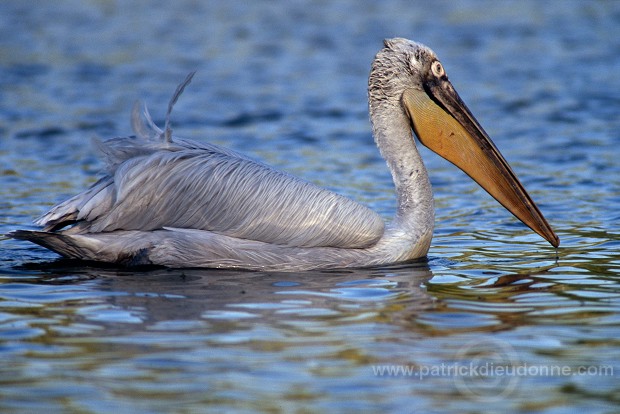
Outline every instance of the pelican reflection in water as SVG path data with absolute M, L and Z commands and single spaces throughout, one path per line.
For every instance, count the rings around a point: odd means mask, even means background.
M 131 265 L 152 264 L 173 267 L 216 267 L 285 271 L 328 268 L 362 267 L 402 262 L 424 257 L 429 250 L 434 226 L 434 206 L 430 182 L 413 137 L 413 131 L 421 143 L 463 170 L 514 215 L 557 248 L 559 240 L 510 167 L 454 89 L 435 53 L 425 46 L 402 38 L 386 40 L 372 63 L 368 86 L 369 112 L 375 141 L 392 174 L 397 194 L 397 210 L 392 221 L 386 225 L 379 215 L 361 204 L 222 147 L 173 137 L 169 124 L 170 111 L 192 76 L 179 86 L 170 103 L 163 132 L 144 110 L 145 123 L 136 107 L 131 117 L 136 136 L 116 138 L 98 143 L 106 164 L 106 175 L 85 191 L 54 207 L 37 221 L 43 231 L 14 230 L 10 236 L 39 244 L 66 257 Z

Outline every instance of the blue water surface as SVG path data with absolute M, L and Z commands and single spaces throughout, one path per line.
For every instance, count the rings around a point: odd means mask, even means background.
M 186 269 L 131 270 L 58 259 L 56 254 L 21 241 L 0 240 L 0 412 L 120 412 L 433 412 L 611 413 L 620 403 L 620 108 L 620 3 L 611 1 L 296 1 L 84 1 L 43 2 L 7 0 L 0 4 L 0 234 L 34 227 L 32 220 L 60 201 L 96 181 L 102 166 L 89 140 L 129 134 L 129 113 L 135 100 L 145 100 L 160 125 L 172 91 L 190 70 L 198 73 L 175 108 L 172 119 L 175 135 L 226 145 L 367 204 L 389 220 L 394 208 L 392 181 L 370 135 L 365 89 L 371 60 L 386 37 L 407 37 L 430 45 L 440 57 L 454 86 L 500 149 L 563 241 L 558 251 L 521 224 L 460 171 L 428 150 L 422 149 L 435 192 L 437 224 L 428 261 L 375 269 L 296 273 L 268 273 Z

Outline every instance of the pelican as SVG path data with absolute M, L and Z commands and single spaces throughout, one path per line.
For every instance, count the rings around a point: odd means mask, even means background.
M 173 137 L 169 121 L 172 109 L 193 73 L 178 87 L 169 104 L 163 131 L 155 125 L 145 107 L 143 113 L 135 106 L 132 115 L 133 136 L 116 138 L 97 143 L 105 161 L 105 175 L 85 191 L 55 206 L 34 223 L 43 227 L 41 231 L 17 230 L 9 234 L 13 238 L 31 241 L 70 258 L 130 265 L 158 265 L 170 267 L 200 267 L 279 271 L 378 266 L 423 258 L 429 252 L 434 226 L 434 202 L 429 178 L 415 143 L 413 132 L 422 144 L 459 167 L 516 217 L 557 248 L 559 239 L 499 151 L 456 92 L 435 53 L 425 45 L 401 38 L 387 39 L 372 63 L 368 87 L 369 111 L 374 139 L 393 177 L 398 207 L 392 220 L 387 225 L 379 215 L 361 204 L 220 146 Z

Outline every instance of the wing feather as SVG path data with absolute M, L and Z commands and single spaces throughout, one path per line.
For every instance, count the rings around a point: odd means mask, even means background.
M 236 238 L 294 247 L 320 247 L 365 248 L 373 245 L 383 236 L 384 224 L 380 216 L 366 207 L 347 198 L 250 159 L 231 150 L 207 143 L 201 143 L 172 137 L 169 119 L 174 104 L 185 87 L 192 79 L 191 73 L 177 89 L 169 104 L 164 132 L 155 125 L 145 106 L 143 123 L 137 104 L 132 112 L 132 125 L 136 136 L 114 138 L 106 141 L 95 141 L 106 164 L 106 175 L 87 190 L 54 207 L 37 221 L 47 231 L 54 231 L 71 224 L 78 223 L 63 232 L 70 234 L 109 232 L 117 230 L 132 230 L 149 231 L 166 228 L 194 229 L 208 231 Z
M 69 217 L 74 221 L 80 221 L 70 233 L 107 232 L 118 230 L 136 230 L 149 231 L 166 227 L 206 230 L 237 238 L 298 247 L 312 247 L 327 246 L 347 248 L 364 248 L 375 244 L 382 235 L 384 228 L 383 220 L 375 212 L 347 198 L 228 150 L 212 145 L 177 139 L 171 144 L 167 145 L 133 137 L 115 139 L 101 143 L 102 151 L 107 151 L 110 174 L 83 193 L 54 208 L 47 216 L 47 230 L 60 227 L 61 221 L 52 222 L 53 217 Z M 39 222 L 46 224 L 46 215 Z
M 90 223 L 89 232 L 102 232 L 121 230 L 141 230 L 146 231 L 169 227 L 208 230 L 233 237 L 290 246 L 308 247 L 329 246 L 360 248 L 374 244 L 383 235 L 383 222 L 379 216 L 367 208 L 349 199 L 259 163 L 217 152 L 190 149 L 179 151 L 158 151 L 148 156 L 131 159 L 121 165 L 115 172 L 116 202 L 108 212 Z

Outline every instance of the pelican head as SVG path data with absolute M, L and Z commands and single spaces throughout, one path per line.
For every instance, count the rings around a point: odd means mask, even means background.
M 407 117 L 411 127 L 422 144 L 461 169 L 515 216 L 555 247 L 559 246 L 559 239 L 497 148 L 464 103 L 450 82 L 443 66 L 433 51 L 424 45 L 403 38 L 396 38 L 384 41 L 385 46 L 377 55 L 373 63 L 369 83 L 369 102 L 371 114 L 384 105 L 400 105 L 402 114 Z

